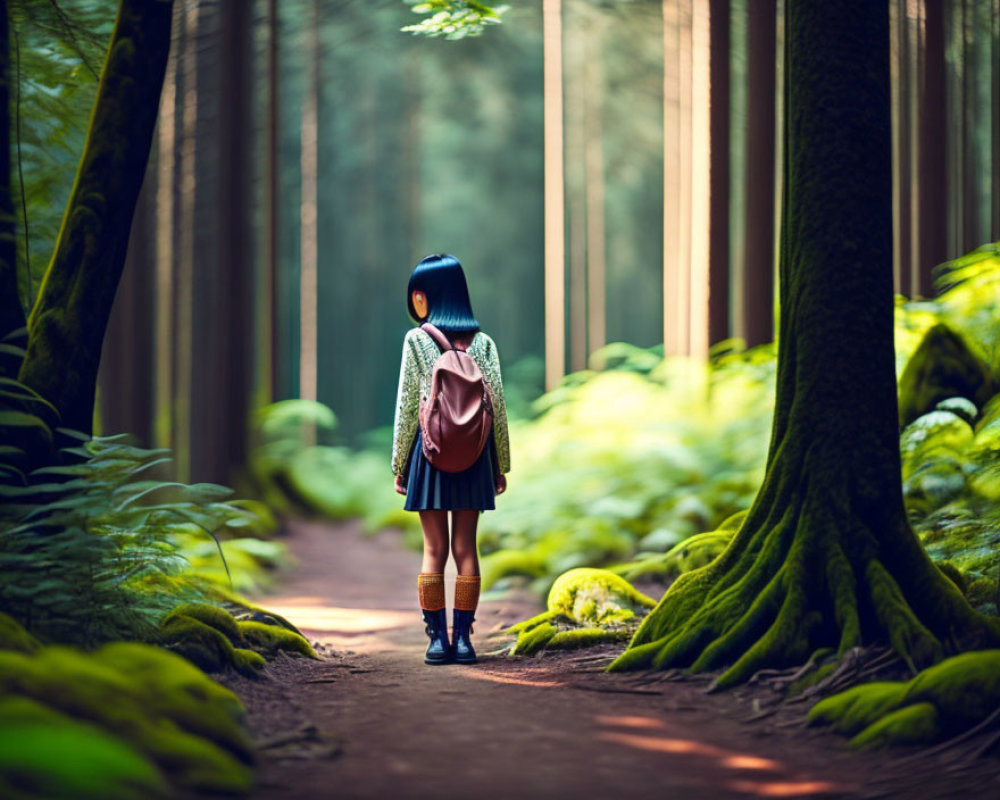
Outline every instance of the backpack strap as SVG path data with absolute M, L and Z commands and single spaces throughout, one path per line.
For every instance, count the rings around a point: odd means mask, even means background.
M 448 339 L 443 332 L 431 323 L 426 322 L 419 327 L 429 334 L 443 351 L 450 349 L 455 350 L 457 349 Z

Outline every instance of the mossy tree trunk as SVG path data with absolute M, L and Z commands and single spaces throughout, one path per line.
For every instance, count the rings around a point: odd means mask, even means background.
M 28 347 L 18 377 L 57 407 L 61 425 L 91 433 L 98 365 L 109 315 L 124 264 L 129 233 L 152 142 L 170 40 L 172 0 L 121 0 L 99 85 L 84 151 L 63 219 L 54 252 L 28 320 Z
M 894 366 L 888 7 L 885 3 L 846 4 L 830 0 L 788 0 L 786 23 L 785 201 L 782 221 L 779 354 L 776 404 L 765 481 L 736 538 L 713 563 L 680 576 L 649 615 L 611 669 L 678 666 L 700 671 L 729 666 L 716 680 L 718 688 L 742 682 L 760 668 L 800 663 L 818 648 L 831 647 L 841 654 L 854 645 L 887 641 L 913 668 L 939 660 L 946 652 L 1000 642 L 1000 621 L 975 613 L 952 582 L 932 564 L 907 522 L 902 496 Z
M 16 226 L 11 188 L 10 119 L 11 75 L 9 15 L 6 0 L 0 0 L 0 338 L 25 326 L 25 318 L 18 285 L 16 265 Z M 22 359 L 18 353 L 0 347 L 0 376 L 12 376 L 17 374 Z M 23 336 L 12 341 L 8 339 L 7 345 L 24 346 Z

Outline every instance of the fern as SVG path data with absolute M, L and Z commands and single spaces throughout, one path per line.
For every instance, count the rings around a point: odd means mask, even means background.
M 195 527 L 213 540 L 229 575 L 217 532 L 224 527 L 240 528 L 258 520 L 253 512 L 225 501 L 234 493 L 229 487 L 206 483 L 189 485 L 146 478 L 148 470 L 171 460 L 167 449 L 144 449 L 135 445 L 128 433 L 95 438 L 63 427 L 55 430 L 78 443 L 60 450 L 62 463 L 24 471 L 24 448 L 8 445 L 0 446 L 0 609 L 19 619 L 41 638 L 90 644 L 111 639 L 148 637 L 165 611 L 182 601 L 207 599 L 213 586 L 185 574 L 188 564 L 175 540 Z M 43 401 L 16 380 L 2 379 L 0 401 L 0 442 L 13 441 L 13 428 L 31 427 L 51 442 L 54 433 L 43 419 L 25 408 Z

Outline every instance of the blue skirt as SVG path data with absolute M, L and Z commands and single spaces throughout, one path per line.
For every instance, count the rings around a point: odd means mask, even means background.
M 411 453 L 408 474 L 405 510 L 414 511 L 438 509 L 443 510 L 465 509 L 494 510 L 496 481 L 499 476 L 492 427 L 484 448 L 477 461 L 469 468 L 460 472 L 444 472 L 431 465 L 424 456 L 422 446 L 422 434 L 419 427 Z

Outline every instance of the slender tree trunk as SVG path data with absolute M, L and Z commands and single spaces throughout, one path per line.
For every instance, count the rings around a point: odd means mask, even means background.
M 920 72 L 920 90 L 918 130 L 918 174 L 917 178 L 919 247 L 916 256 L 916 267 L 910 287 L 910 295 L 933 296 L 932 268 L 948 258 L 947 231 L 948 227 L 946 162 L 947 164 L 945 81 L 945 35 L 944 0 L 924 0 L 925 15 L 922 29 L 923 37 L 922 58 Z
M 98 362 L 111 306 L 124 264 L 130 228 L 151 145 L 170 40 L 171 2 L 164 0 L 122 0 L 98 90 L 86 144 L 52 258 L 28 320 L 29 336 L 27 352 L 19 378 L 53 403 L 61 414 L 61 426 L 91 432 Z
M 587 266 L 587 339 L 588 355 L 606 344 L 606 290 L 605 189 L 602 116 L 605 89 L 603 67 L 603 23 L 599 18 L 591 21 L 588 31 L 589 38 L 585 60 L 585 78 L 587 89 L 585 100 L 585 137 L 586 141 L 585 162 L 586 182 Z
M 153 157 L 137 201 L 125 263 L 109 319 L 98 372 L 96 432 L 103 435 L 125 432 L 135 435 L 142 446 L 148 447 L 152 440 L 154 365 L 153 353 L 154 319 L 149 311 L 154 301 L 155 271 L 155 228 L 153 222 L 157 167 Z
M 565 241 L 564 176 L 563 166 L 562 41 L 561 0 L 543 0 L 544 85 L 545 191 L 545 387 L 549 391 L 557 386 L 565 371 Z
M 17 279 L 16 244 L 17 227 L 11 190 L 10 89 L 12 82 L 9 19 L 6 0 L 0 0 L 0 339 L 25 326 L 25 318 Z M 0 376 L 10 377 L 17 374 L 22 360 L 20 354 L 0 348 Z M 4 343 L 5 345 L 23 347 L 26 337 L 19 336 Z
M 744 681 L 760 668 L 800 663 L 818 649 L 835 648 L 839 655 L 858 645 L 887 641 L 914 670 L 964 646 L 979 647 L 1000 644 L 1000 620 L 975 613 L 954 584 L 935 567 L 908 525 L 902 499 L 893 337 L 891 131 L 889 113 L 888 5 L 880 3 L 856 5 L 827 0 L 788 0 L 786 22 L 785 212 L 782 219 L 780 344 L 775 412 L 764 483 L 730 547 L 709 565 L 683 574 L 645 619 L 625 651 L 609 668 L 689 666 L 693 672 L 729 666 L 715 681 L 716 688 Z
M 730 128 L 730 31 L 729 0 L 710 0 L 710 110 L 709 269 L 708 342 L 713 344 L 730 336 L 729 293 L 730 242 L 729 229 L 729 194 L 730 172 L 729 144 Z
M 250 170 L 249 149 L 251 124 L 249 102 L 251 96 L 250 31 L 250 5 L 243 0 L 222 0 L 220 11 L 220 100 L 218 134 L 219 185 L 218 224 L 218 281 L 220 289 L 220 323 L 215 326 L 218 371 L 215 382 L 218 389 L 211 408 L 200 411 L 212 415 L 216 428 L 213 451 L 208 453 L 205 473 L 208 480 L 233 485 L 246 460 L 249 404 L 252 395 L 253 313 L 254 292 L 248 266 L 254 262 L 249 227 Z
M 773 341 L 774 274 L 775 116 L 777 0 L 750 0 L 747 4 L 748 26 L 748 93 L 747 108 L 745 261 L 742 296 L 746 343 L 749 347 Z

